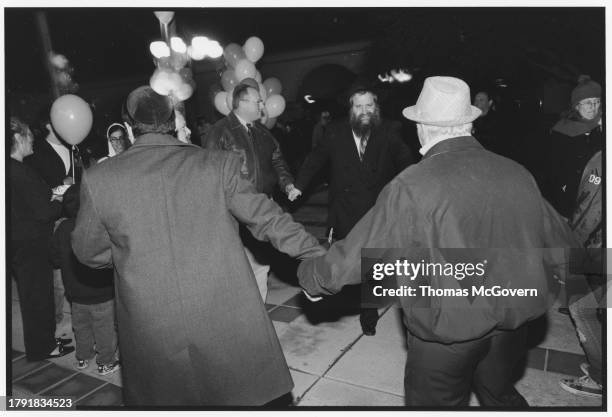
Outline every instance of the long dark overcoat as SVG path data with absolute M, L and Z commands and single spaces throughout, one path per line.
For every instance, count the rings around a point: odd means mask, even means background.
M 168 135 L 149 134 L 141 136 L 129 150 L 88 170 L 81 183 L 81 206 L 72 240 L 73 248 L 80 261 L 92 267 L 113 267 L 115 271 L 116 296 L 125 403 L 129 405 L 260 405 L 289 392 L 293 384 L 273 326 L 268 316 L 238 234 L 238 221 L 245 223 L 256 238 L 269 241 L 278 249 L 292 256 L 303 257 L 323 253 L 317 241 L 263 194 L 256 194 L 251 183 L 240 176 L 240 159 L 229 152 L 203 150 L 195 145 L 185 144 Z

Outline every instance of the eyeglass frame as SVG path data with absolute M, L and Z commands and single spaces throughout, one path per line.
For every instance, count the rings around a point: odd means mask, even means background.
M 601 105 L 601 99 L 599 98 L 595 98 L 590 101 L 580 101 L 578 104 L 578 106 L 585 108 L 595 108 Z M 590 100 L 591 99 L 584 99 L 586 100 Z
M 239 99 L 239 101 L 244 101 L 257 104 L 258 105 L 264 105 L 264 101 L 261 99 L 257 99 L 259 100 L 255 101 L 244 99 Z

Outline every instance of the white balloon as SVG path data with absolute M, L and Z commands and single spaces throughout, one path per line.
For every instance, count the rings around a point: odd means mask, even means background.
M 255 36 L 248 38 L 243 47 L 243 49 L 248 60 L 254 63 L 258 61 L 263 55 L 264 51 L 264 45 L 261 39 Z
M 175 93 L 176 98 L 180 101 L 184 101 L 188 99 L 193 93 L 193 89 L 191 85 L 187 83 L 182 83 Z
M 227 92 L 223 91 L 219 91 L 216 95 L 214 99 L 214 103 L 215 107 L 220 113 L 224 115 L 228 115 L 230 113 L 230 109 L 228 108 L 226 100 L 227 100 Z

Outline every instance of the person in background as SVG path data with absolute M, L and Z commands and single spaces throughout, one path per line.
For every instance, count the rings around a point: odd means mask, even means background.
M 551 146 L 547 168 L 549 172 L 551 189 L 548 196 L 551 203 L 564 217 L 570 218 L 574 212 L 577 200 L 577 192 L 584 168 L 588 162 L 597 151 L 602 149 L 604 138 L 601 125 L 602 117 L 601 85 L 583 74 L 579 79 L 578 84 L 571 93 L 571 107 L 552 128 L 551 137 Z
M 92 269 L 80 263 L 74 255 L 71 245 L 71 233 L 74 229 L 79 206 L 79 190 L 77 186 L 71 186 L 65 193 L 63 197 L 64 211 L 68 217 L 55 230 L 52 241 L 52 257 L 55 264 L 60 266 L 67 298 L 71 304 L 72 324 L 76 341 L 76 369 L 84 369 L 88 367 L 91 360 L 95 357 L 97 365 L 97 372 L 101 375 L 107 375 L 119 370 L 119 363 L 117 359 L 117 336 L 115 326 L 115 316 L 113 274 L 113 269 Z
M 123 152 L 128 149 L 132 145 L 128 137 L 127 131 L 124 125 L 117 123 L 112 123 L 107 129 L 106 135 L 107 139 L 108 147 L 108 154 L 97 161 L 100 162 L 117 155 Z
M 493 99 L 488 91 L 480 90 L 474 97 L 473 105 L 481 110 L 481 114 L 473 123 L 473 136 L 482 144 L 484 148 L 493 152 L 506 156 L 505 151 L 506 144 L 503 141 L 503 129 L 500 118 L 495 110 L 495 104 Z
M 205 138 L 203 146 L 208 149 L 217 149 L 231 151 L 240 156 L 242 162 L 241 171 L 253 184 L 257 191 L 272 197 L 277 185 L 291 198 L 295 193 L 294 180 L 280 148 L 279 143 L 266 127 L 258 121 L 263 117 L 267 117 L 259 92 L 249 84 L 242 83 L 235 87 L 233 91 L 232 111 L 224 118 L 216 122 Z M 270 270 L 269 259 L 269 245 L 258 241 L 242 228 L 241 233 L 246 252 L 254 272 L 260 291 L 263 300 L 266 300 L 268 289 L 268 275 Z
M 331 124 L 327 127 L 325 136 L 307 157 L 298 174 L 296 184 L 297 193 L 290 195 L 290 201 L 299 197 L 319 171 L 329 162 L 330 166 L 328 223 L 331 239 L 344 239 L 355 225 L 368 211 L 374 204 L 382 188 L 396 175 L 415 161 L 411 149 L 402 141 L 395 123 L 381 119 L 377 95 L 373 90 L 360 84 L 356 84 L 350 87 L 347 100 L 350 106 L 348 118 Z M 373 307 L 362 307 L 360 317 L 360 321 L 364 335 L 375 335 L 378 318 L 377 309 Z
M 6 136 L 10 142 L 9 179 L 10 223 L 9 230 L 10 241 L 9 248 L 9 269 L 16 282 L 22 316 L 26 358 L 30 361 L 61 357 L 75 350 L 73 346 L 65 346 L 71 340 L 55 338 L 56 324 L 55 320 L 52 266 L 49 257 L 49 244 L 54 223 L 60 217 L 62 209 L 61 197 L 53 195 L 48 185 L 32 168 L 23 163 L 24 158 L 33 154 L 33 136 L 28 126 L 17 118 L 10 117 L 10 130 Z
M 602 151 L 598 151 L 591 159 L 585 168 L 578 190 L 576 209 L 570 221 L 570 226 L 586 250 L 586 256 L 579 257 L 578 268 L 573 268 L 573 273 L 586 277 L 586 280 L 578 280 L 578 285 L 572 285 L 572 280 L 567 283 L 569 299 L 569 313 L 575 325 L 579 340 L 584 351 L 588 363 L 581 364 L 581 369 L 585 375 L 579 378 L 564 379 L 559 382 L 564 390 L 580 395 L 592 397 L 601 397 L 603 392 L 602 382 L 603 372 L 603 348 L 602 325 L 598 316 L 601 311 L 605 311 L 605 294 L 606 278 L 603 267 L 603 193 L 604 185 L 602 167 Z M 580 285 L 583 281 L 588 285 Z

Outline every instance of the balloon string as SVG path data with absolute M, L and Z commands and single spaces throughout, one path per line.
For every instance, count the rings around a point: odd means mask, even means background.
M 75 174 L 75 168 L 74 164 L 75 164 L 74 160 L 74 156 L 76 149 L 76 145 L 73 145 L 72 148 L 72 156 L 71 154 L 72 160 L 72 174 L 73 184 L 76 183 Z

